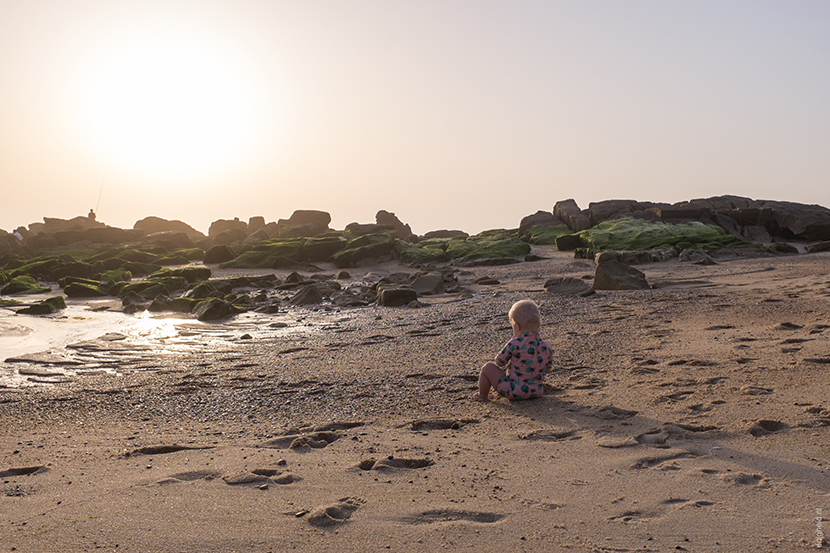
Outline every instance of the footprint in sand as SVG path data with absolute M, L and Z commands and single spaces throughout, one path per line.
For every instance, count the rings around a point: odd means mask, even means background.
M 558 431 L 554 430 L 535 430 L 530 433 L 519 435 L 519 439 L 534 441 L 543 441 L 548 442 L 559 441 L 567 439 L 573 440 L 580 439 L 575 430 L 562 430 Z
M 748 427 L 747 431 L 753 436 L 758 437 L 776 433 L 785 430 L 789 428 L 788 424 L 778 421 L 761 419 Z
M 478 419 L 419 419 L 409 424 L 410 428 L 415 431 L 434 430 L 446 430 L 450 429 L 457 430 L 468 424 L 475 424 L 481 421 Z
M 405 458 L 397 458 L 390 456 L 384 459 L 378 460 L 372 458 L 361 461 L 357 466 L 360 470 L 368 471 L 373 470 L 406 469 L 417 469 L 427 467 L 435 464 L 432 460 L 424 458 L 419 459 Z
M 496 523 L 507 517 L 505 515 L 489 512 L 470 511 L 446 509 L 424 511 L 403 520 L 411 524 L 425 524 L 445 522 L 468 522 L 488 524 Z
M 45 473 L 49 471 L 48 467 L 42 466 L 32 466 L 28 467 L 16 468 L 11 468 L 0 472 L 0 478 L 12 477 L 21 476 L 26 476 Z
M 202 471 L 191 471 L 178 473 L 171 475 L 164 479 L 157 481 L 156 484 L 163 485 L 202 480 L 212 480 L 221 476 L 221 473 L 206 470 Z
M 224 477 L 223 480 L 226 484 L 234 486 L 239 485 L 257 486 L 261 488 L 272 483 L 282 485 L 290 484 L 302 480 L 295 475 L 276 469 L 256 469 L 250 473 L 241 473 L 234 475 Z
M 687 451 L 678 451 L 680 452 L 666 454 L 661 456 L 651 456 L 642 458 L 634 462 L 630 467 L 632 470 L 640 470 L 648 468 L 654 468 L 659 469 L 663 464 L 672 462 L 678 459 L 697 457 L 695 455 Z
M 616 420 L 629 418 L 638 414 L 638 411 L 628 410 L 610 405 L 589 409 L 587 415 L 603 420 Z
M 743 385 L 740 389 L 740 393 L 747 395 L 768 395 L 773 393 L 773 389 L 747 385 Z
M 754 486 L 762 488 L 767 488 L 770 486 L 768 481 L 762 474 L 749 474 L 741 472 L 736 474 L 724 474 L 720 476 L 720 479 L 728 483 L 739 486 Z
M 344 436 L 341 432 L 335 431 L 322 431 L 305 434 L 290 434 L 264 442 L 261 446 L 265 448 L 284 449 L 288 448 L 300 452 L 306 452 L 315 449 L 321 449 L 326 447 Z
M 305 512 L 296 513 L 295 516 L 305 516 L 306 521 L 311 525 L 320 528 L 324 528 L 338 526 L 346 522 L 358 508 L 364 504 L 363 500 L 352 497 L 347 497 L 341 499 L 334 503 L 327 505 L 314 508 L 309 511 Z
M 176 444 L 168 445 L 147 446 L 138 448 L 130 452 L 125 453 L 123 457 L 130 457 L 134 455 L 156 455 L 173 453 L 188 450 L 195 450 L 214 449 L 210 446 L 195 447 L 189 446 L 184 446 Z

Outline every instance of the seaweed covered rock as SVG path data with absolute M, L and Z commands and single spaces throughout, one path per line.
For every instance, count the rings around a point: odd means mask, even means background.
M 201 281 L 207 280 L 211 277 L 212 273 L 210 268 L 202 266 L 190 266 L 177 269 L 163 269 L 150 275 L 150 279 L 170 276 L 173 277 L 181 277 L 186 279 L 188 283 L 192 284 Z
M 17 311 L 18 314 L 38 315 L 51 314 L 66 308 L 66 304 L 64 298 L 61 296 L 56 296 L 42 301 L 30 306 Z
M 446 254 L 447 240 L 424 240 L 417 243 L 413 243 L 398 239 L 393 244 L 394 250 L 402 264 L 414 266 L 431 263 L 442 262 L 447 260 Z
M 356 267 L 370 262 L 383 261 L 391 259 L 393 244 L 393 239 L 389 234 L 384 233 L 380 234 L 373 234 L 367 235 L 348 241 L 344 248 L 336 253 L 331 258 L 332 262 L 339 268 Z
M 529 245 L 518 238 L 502 238 L 503 235 L 495 234 L 496 240 L 489 237 L 497 231 L 487 231 L 492 234 L 483 233 L 466 239 L 453 239 L 448 242 L 446 253 L 447 258 L 452 260 L 458 265 L 485 265 L 489 264 L 496 265 L 519 262 L 520 258 L 530 253 L 531 249 Z
M 92 284 L 85 282 L 71 282 L 64 287 L 64 292 L 67 297 L 89 298 L 90 297 L 100 297 L 109 295 L 107 291 L 103 290 L 98 283 Z
M 13 278 L 0 290 L 0 294 L 6 295 L 19 294 L 36 294 L 47 293 L 52 290 L 49 288 L 40 286 L 34 278 L 28 275 L 21 275 Z
M 618 219 L 603 222 L 592 228 L 578 233 L 582 246 L 594 251 L 643 251 L 673 247 L 680 249 L 694 248 L 699 249 L 716 249 L 754 245 L 740 240 L 717 226 L 703 224 L 698 222 L 677 224 L 658 222 L 651 222 L 635 219 Z
M 521 238 L 530 244 L 539 245 L 556 244 L 559 237 L 565 235 L 571 235 L 571 230 L 566 226 L 561 224 L 553 227 L 534 226 L 529 228 L 521 234 Z
M 168 220 L 154 216 L 150 216 L 136 222 L 133 227 L 135 229 L 145 231 L 148 235 L 163 232 L 181 232 L 191 238 L 204 238 L 205 235 L 184 222 L 177 220 Z

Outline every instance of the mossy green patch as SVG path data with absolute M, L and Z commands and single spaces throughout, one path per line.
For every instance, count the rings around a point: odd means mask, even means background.
M 491 259 L 518 258 L 531 252 L 531 248 L 527 243 L 515 237 L 501 240 L 479 239 L 471 237 L 465 240 L 449 240 L 446 254 L 447 258 L 461 263 L 477 259 Z
M 367 260 L 382 259 L 392 255 L 393 239 L 391 235 L 386 233 L 378 233 L 376 234 L 368 234 L 348 241 L 344 248 L 336 253 L 331 258 L 332 262 L 339 268 L 354 267 Z
M 326 261 L 333 255 L 346 247 L 348 242 L 340 236 L 325 236 L 323 237 L 309 238 L 303 241 L 298 251 L 299 260 L 312 263 Z
M 177 255 L 173 255 L 171 256 L 160 257 L 154 262 L 159 265 L 165 266 L 186 265 L 190 261 L 185 257 Z
M 176 269 L 162 269 L 150 275 L 149 279 L 155 279 L 169 276 L 185 278 L 189 284 L 192 284 L 200 281 L 204 281 L 209 279 L 212 273 L 210 268 L 202 266 L 190 266 Z
M 155 260 L 160 257 L 156 254 L 141 250 L 131 248 L 120 251 L 116 257 L 126 261 L 138 263 L 155 263 Z
M 4 272 L 0 271 L 0 285 L 3 285 L 8 283 L 10 279 L 10 277 Z
M 563 235 L 571 234 L 571 230 L 566 225 L 560 225 L 553 227 L 532 227 L 524 232 L 521 237 L 522 239 L 531 244 L 538 245 L 544 245 L 555 244 L 557 238 Z
M 179 256 L 186 258 L 189 261 L 202 261 L 205 255 L 205 251 L 200 248 L 186 248 L 184 249 L 179 249 L 174 251 L 173 254 Z
M 47 314 L 51 314 L 66 308 L 66 304 L 64 298 L 61 296 L 56 296 L 42 301 L 28 307 L 22 309 L 17 312 L 19 314 L 40 315 Z
M 720 227 L 698 223 L 670 224 L 662 222 L 651 222 L 628 218 L 610 221 L 606 221 L 579 233 L 583 247 L 596 251 L 643 251 L 673 247 L 677 249 L 715 249 L 731 247 L 743 247 L 748 244 L 727 233 Z
M 0 297 L 0 307 L 5 307 L 16 306 L 21 305 L 21 302 L 17 300 L 11 299 L 1 299 Z
M 100 297 L 109 295 L 108 291 L 101 288 L 98 284 L 99 283 L 91 284 L 84 282 L 71 282 L 66 285 L 63 290 L 67 297 Z
M 102 272 L 101 277 L 101 281 L 111 281 L 115 283 L 120 282 L 129 282 L 133 276 L 131 272 L 123 268 L 116 269 Z
M 99 281 L 91 279 L 82 278 L 80 277 L 71 276 L 62 278 L 57 281 L 59 287 L 64 288 L 68 285 L 74 283 L 81 283 L 86 284 L 92 286 L 98 286 Z
M 446 245 L 446 240 L 441 244 L 445 247 L 440 247 L 435 244 L 425 244 L 426 241 L 416 244 L 399 239 L 394 241 L 394 249 L 397 254 L 402 264 L 411 265 L 418 265 L 446 261 L 446 255 L 445 251 Z
M 467 238 L 470 240 L 487 240 L 496 241 L 513 239 L 517 237 L 518 233 L 517 229 L 492 229 L 483 231 L 476 235 Z
M 37 294 L 50 292 L 51 288 L 41 287 L 33 277 L 28 275 L 21 275 L 13 278 L 0 290 L 0 294 L 6 295 L 19 294 Z

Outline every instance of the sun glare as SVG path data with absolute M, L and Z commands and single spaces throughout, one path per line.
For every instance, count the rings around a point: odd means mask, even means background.
M 149 37 L 143 40 L 136 40 L 109 53 L 98 63 L 87 80 L 84 96 L 84 114 L 94 138 L 107 153 L 136 171 L 157 176 L 196 176 L 227 164 L 243 152 L 252 135 L 253 121 L 253 105 L 250 84 L 230 60 L 207 44 L 176 38 Z

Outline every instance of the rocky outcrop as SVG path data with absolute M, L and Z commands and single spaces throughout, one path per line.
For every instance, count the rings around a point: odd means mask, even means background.
M 278 225 L 283 226 L 299 226 L 311 224 L 317 224 L 327 227 L 331 221 L 331 216 L 328 212 L 313 210 L 296 210 L 289 219 L 281 219 L 278 221 Z
M 579 232 L 587 229 L 593 226 L 589 218 L 580 209 L 574 199 L 567 199 L 556 203 L 553 208 L 553 215 L 557 217 L 574 232 Z
M 563 225 L 564 223 L 557 217 L 553 213 L 539 210 L 534 214 L 525 217 L 521 220 L 518 231 L 519 235 L 523 234 L 532 228 L 536 227 L 547 228 L 551 228 Z
M 410 226 L 401 222 L 395 215 L 396 214 L 383 210 L 379 210 L 376 215 L 376 223 L 381 226 L 390 227 L 398 238 L 406 239 L 413 235 Z
M 672 204 L 645 202 L 630 200 L 610 200 L 588 204 L 589 208 L 581 212 L 573 200 L 559 201 L 553 211 L 575 232 L 581 230 L 578 225 L 585 225 L 584 217 L 591 226 L 610 220 L 631 218 L 672 223 L 696 221 L 719 226 L 731 234 L 743 240 L 768 244 L 778 240 L 796 239 L 810 241 L 830 240 L 830 209 L 822 206 L 781 201 L 755 200 L 743 197 L 727 195 L 702 199 L 696 199 Z
M 460 237 L 467 237 L 470 235 L 464 231 L 458 230 L 436 230 L 425 233 L 423 237 L 426 239 L 450 239 Z
M 198 231 L 186 223 L 178 220 L 167 220 L 159 217 L 151 216 L 140 220 L 135 223 L 133 228 L 137 230 L 142 230 L 148 235 L 165 232 L 178 232 L 183 233 L 192 239 L 198 239 L 205 238 L 204 234 Z
M 244 221 L 240 221 L 238 217 L 231 220 L 217 220 L 210 224 L 209 231 L 209 236 L 213 238 L 226 231 L 231 229 L 242 232 L 243 236 L 247 236 L 248 226 Z

